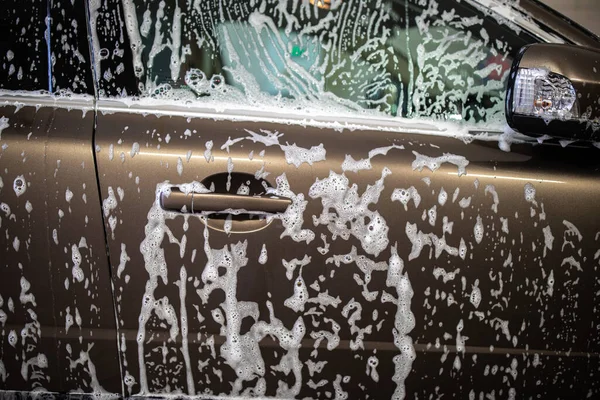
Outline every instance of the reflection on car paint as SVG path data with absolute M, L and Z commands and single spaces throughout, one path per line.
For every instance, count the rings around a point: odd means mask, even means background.
M 493 184 L 481 188 L 489 203 L 485 206 L 494 214 L 473 215 L 473 194 L 458 201 L 458 189 L 450 200 L 445 189 L 433 190 L 435 204 L 425 204 L 415 188 L 411 190 L 394 188 L 392 198 L 402 202 L 407 210 L 409 199 L 413 198 L 415 207 L 424 211 L 424 217 L 432 228 L 440 228 L 438 221 L 443 219 L 442 237 L 433 232 L 425 232 L 408 222 L 405 232 L 414 249 L 402 258 L 397 252 L 397 244 L 390 245 L 386 228 L 359 230 L 362 220 L 386 224 L 381 214 L 365 217 L 368 204 L 376 204 L 387 176 L 394 172 L 383 167 L 381 179 L 371 184 L 361 197 L 345 175 L 331 172 L 329 177 L 317 178 L 306 196 L 293 192 L 285 174 L 276 178 L 277 188 L 272 190 L 273 194 L 323 202 L 322 216 L 313 215 L 314 225 L 324 224 L 332 236 L 321 234 L 322 243 L 346 240 L 355 233 L 365 255 L 360 255 L 354 246 L 349 254 L 330 255 L 324 264 L 356 266 L 363 275 L 355 275 L 356 284 L 362 288 L 362 301 L 390 302 L 397 305 L 393 342 L 398 345 L 398 354 L 394 360 L 396 371 L 393 378 L 397 386 L 395 394 L 400 398 L 405 396 L 404 380 L 409 374 L 413 360 L 417 357 L 410 334 L 415 325 L 415 317 L 411 309 L 412 287 L 402 259 L 417 260 L 423 256 L 423 250 L 430 246 L 429 257 L 437 259 L 443 252 L 466 261 L 473 258 L 475 246 L 484 246 L 496 229 L 508 234 L 508 217 L 503 217 L 498 192 Z M 236 272 L 247 265 L 247 242 L 232 241 L 224 249 L 213 249 L 210 244 L 210 229 L 204 224 L 204 251 L 208 260 L 200 277 L 196 276 L 194 286 L 202 304 L 207 304 L 215 290 L 225 292 L 225 302 L 218 308 L 197 313 L 199 321 L 211 318 L 221 325 L 225 341 L 219 346 L 215 344 L 214 356 L 220 354 L 237 375 L 232 384 L 232 394 L 241 394 L 244 386 L 247 395 L 264 395 L 268 385 L 263 378 L 268 368 L 282 369 L 296 377 L 292 386 L 282 382 L 277 390 L 278 396 L 296 396 L 299 392 L 299 365 L 313 360 L 302 360 L 293 349 L 300 345 L 307 334 L 317 342 L 326 341 L 329 351 L 339 346 L 340 321 L 326 319 L 318 323 L 319 329 L 308 328 L 305 319 L 310 317 L 315 324 L 314 308 L 306 308 L 310 303 L 335 309 L 342 305 L 342 314 L 348 321 L 353 338 L 350 346 L 358 349 L 382 320 L 373 317 L 373 324 L 362 327 L 353 324 L 362 319 L 360 303 L 353 299 L 346 303 L 338 297 L 333 297 L 327 289 L 328 277 L 308 285 L 303 278 L 303 269 L 311 267 L 315 260 L 305 256 L 304 260 L 280 261 L 286 269 L 293 294 L 283 304 L 299 316 L 293 327 L 283 328 L 268 299 L 264 305 L 270 310 L 268 320 L 258 318 L 259 303 L 240 301 L 237 296 Z M 505 310 L 510 301 L 505 282 L 511 280 L 512 250 L 504 261 L 506 271 L 493 274 L 490 270 L 490 280 L 499 284 L 499 290 L 491 289 L 488 301 L 479 286 L 481 277 L 470 283 L 460 276 L 460 267 L 450 271 L 438 266 L 431 272 L 445 284 L 460 278 L 464 293 L 473 308 L 472 315 L 495 329 L 513 345 L 518 346 L 519 334 L 527 331 L 509 325 L 507 320 L 495 314 L 494 309 Z M 158 202 L 159 194 L 173 185 L 166 182 L 157 186 L 157 200 L 148 214 L 147 236 L 140 249 L 145 256 L 150 288 L 156 290 L 159 280 L 166 284 L 166 271 L 171 268 L 165 264 L 162 245 L 164 237 L 183 248 L 189 243 L 184 237 L 176 238 L 167 224 L 168 220 L 181 220 L 187 226 L 189 219 L 204 219 L 206 215 L 191 216 L 162 211 Z M 146 333 L 153 314 L 170 326 L 171 341 L 180 333 L 176 315 L 183 313 L 174 309 L 167 297 L 155 299 L 152 292 L 147 292 L 141 312 L 140 332 Z M 444 162 L 454 164 L 461 179 L 468 179 L 468 159 L 452 153 L 434 157 L 414 151 L 414 161 L 410 167 L 415 171 L 426 168 L 431 171 L 430 180 L 422 189 L 435 186 L 437 171 Z M 293 212 L 281 217 L 285 229 L 305 234 L 287 234 L 296 241 L 313 241 L 314 233 L 305 226 L 305 205 L 297 209 L 292 205 Z M 447 242 L 453 235 L 454 222 L 437 214 L 453 204 L 461 208 L 461 219 L 474 220 L 472 234 L 454 239 L 456 248 Z M 536 189 L 531 182 L 523 186 L 523 201 L 530 204 L 530 213 L 536 227 L 546 220 L 543 203 L 536 200 Z M 465 362 L 465 343 L 468 339 L 462 319 L 457 321 L 456 334 L 446 334 L 444 339 L 456 338 L 456 352 L 451 369 L 458 371 Z M 284 355 L 279 364 L 271 365 L 261 359 L 261 342 L 269 335 L 280 341 Z M 233 143 L 230 137 L 221 148 L 225 156 L 247 140 L 268 147 L 278 144 L 284 133 L 278 133 L 274 141 L 257 139 L 258 134 L 254 133 Z M 368 287 L 372 274 L 387 273 L 387 286 L 394 289 L 393 293 L 373 291 Z M 543 246 L 531 245 L 544 258 L 553 248 L 552 228 L 548 225 L 540 228 L 543 233 Z M 427 296 L 427 305 L 443 299 L 447 307 L 461 306 L 462 300 L 437 288 L 435 298 Z M 140 364 L 140 391 L 145 394 L 150 387 L 147 381 L 149 363 L 142 356 L 148 351 L 139 348 Z M 554 272 L 543 273 L 545 296 L 552 296 L 554 289 Z M 376 356 L 367 358 L 367 373 L 371 379 L 380 380 L 381 376 L 376 370 Z M 517 377 L 517 359 L 512 357 L 504 372 Z M 254 323 L 246 333 L 242 333 L 240 321 L 249 316 Z M 383 252 L 391 255 L 388 261 L 376 261 L 369 258 Z M 579 262 L 572 256 L 563 259 L 563 265 L 577 266 Z M 186 190 L 211 191 L 194 182 Z M 261 256 L 269 250 L 269 243 L 261 243 Z M 191 278 L 187 269 L 182 266 L 180 273 Z M 306 385 L 319 388 L 312 378 Z M 490 312 L 483 308 L 487 300 L 491 306 Z M 518 391 L 510 386 L 508 391 L 514 396 Z M 565 223 L 567 229 L 577 232 L 576 228 Z M 282 337 L 289 337 L 290 343 L 286 344 Z M 190 366 L 186 364 L 186 374 L 190 374 Z M 343 379 L 334 386 L 343 387 Z M 441 363 L 449 354 L 445 350 Z M 480 186 L 475 178 L 475 191 Z M 320 370 L 327 370 L 327 365 L 323 364 Z M 378 148 L 368 153 L 378 154 Z M 135 378 L 128 372 L 129 381 Z M 226 275 L 218 272 L 223 267 Z M 138 345 L 144 341 L 138 336 Z M 342 222 L 339 227 L 333 221 Z

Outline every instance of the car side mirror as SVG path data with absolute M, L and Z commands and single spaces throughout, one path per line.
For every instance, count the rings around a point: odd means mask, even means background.
M 537 137 L 547 135 L 551 137 L 572 140 L 598 140 L 600 136 L 600 51 L 585 47 L 553 44 L 534 44 L 522 48 L 513 63 L 508 82 L 506 101 L 506 116 L 509 126 L 514 130 L 524 134 Z

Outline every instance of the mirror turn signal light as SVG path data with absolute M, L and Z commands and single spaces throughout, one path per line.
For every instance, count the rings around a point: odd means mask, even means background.
M 512 110 L 514 114 L 542 118 L 547 123 L 553 120 L 567 120 L 578 119 L 580 115 L 576 105 L 577 95 L 572 83 L 568 78 L 541 68 L 520 68 L 517 72 L 514 84 L 514 89 Z

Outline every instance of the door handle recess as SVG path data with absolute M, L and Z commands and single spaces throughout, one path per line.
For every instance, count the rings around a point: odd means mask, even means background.
M 225 193 L 185 193 L 176 188 L 171 188 L 171 193 L 161 193 L 160 203 L 163 209 L 169 211 L 195 213 L 238 214 L 271 214 L 284 213 L 288 206 L 292 204 L 292 200 L 288 198 L 273 196 L 258 196 L 240 195 Z

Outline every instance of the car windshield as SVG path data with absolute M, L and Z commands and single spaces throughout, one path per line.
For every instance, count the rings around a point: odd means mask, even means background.
M 315 0 L 282 2 L 278 0 L 219 2 L 177 2 L 129 0 L 124 2 L 125 23 L 130 44 L 132 75 L 137 83 L 135 89 L 141 96 L 211 104 L 220 106 L 334 115 L 368 115 L 476 122 L 500 122 L 504 117 L 504 100 L 505 84 L 514 55 L 523 46 L 536 40 L 515 27 L 463 2 L 451 1 L 369 1 Z M 126 70 L 117 53 L 98 47 L 99 58 L 110 62 L 102 62 L 101 96 L 120 96 L 127 91 L 110 81 Z M 99 13 L 93 17 L 96 26 L 103 30 L 103 16 Z

